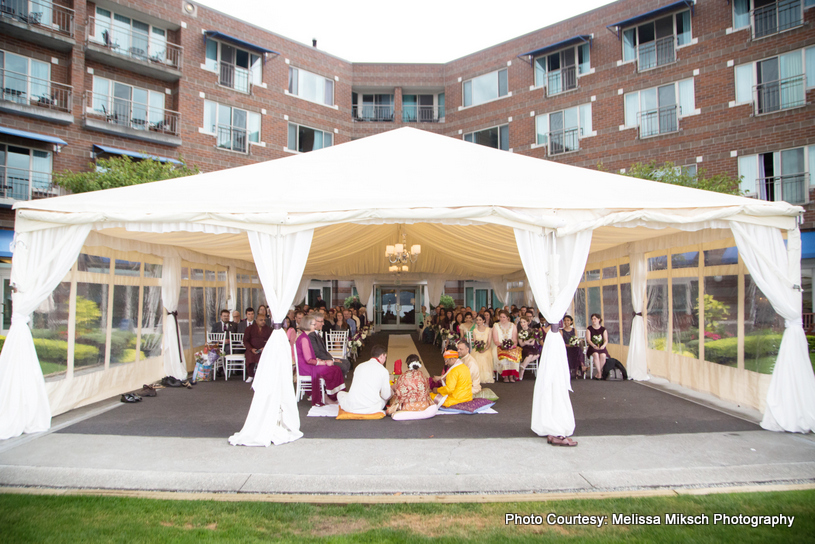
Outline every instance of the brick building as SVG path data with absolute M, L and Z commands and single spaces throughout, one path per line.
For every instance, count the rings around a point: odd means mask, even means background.
M 685 169 L 744 176 L 741 189 L 757 198 L 782 199 L 808 206 L 802 230 L 815 230 L 810 178 L 815 168 L 815 9 L 815 0 L 622 0 L 444 64 L 354 63 L 186 0 L 160 1 L 5 0 L 0 8 L 0 69 L 0 166 L 2 173 L 0 228 L 13 229 L 13 202 L 58 194 L 50 179 L 53 171 L 90 169 L 95 158 L 124 154 L 174 160 L 180 156 L 205 172 L 288 156 L 407 125 L 543 159 L 620 172 L 636 162 L 669 161 Z M 812 312 L 811 281 L 815 241 L 805 232 L 806 312 Z M 471 302 L 485 286 L 449 282 L 447 289 L 459 302 Z M 335 303 L 353 293 L 350 282 L 325 284 Z

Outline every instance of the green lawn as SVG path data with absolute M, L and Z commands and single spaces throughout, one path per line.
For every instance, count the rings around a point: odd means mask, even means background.
M 40 365 L 44 376 L 54 373 L 59 372 L 64 372 L 67 368 L 66 364 L 59 364 L 48 362 L 40 361 Z
M 0 533 L 4 542 L 199 542 L 222 541 L 247 542 L 461 542 L 536 542 L 555 539 L 576 542 L 732 542 L 740 544 L 815 541 L 815 490 L 708 495 L 512 503 L 456 504 L 324 505 L 296 503 L 185 501 L 172 501 L 93 496 L 66 496 L 0 495 Z M 505 524 L 505 513 L 567 516 L 577 514 L 609 516 L 609 522 L 601 527 L 554 525 L 518 526 Z M 664 517 L 665 513 L 708 514 L 710 525 L 684 526 L 613 525 L 610 518 L 612 512 Z M 776 515 L 795 516 L 792 526 L 713 525 L 713 513 L 761 516 Z

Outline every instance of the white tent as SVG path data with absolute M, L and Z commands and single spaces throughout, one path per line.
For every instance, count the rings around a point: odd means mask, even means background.
M 767 428 L 806 432 L 815 427 L 815 382 L 801 325 L 799 208 L 782 202 L 766 202 L 640 180 L 507 153 L 408 127 L 315 152 L 187 178 L 18 204 L 12 283 L 16 287 L 12 324 L 0 361 L 0 438 L 45 429 L 50 423 L 49 403 L 26 322 L 73 265 L 84 244 L 102 245 L 124 252 L 136 250 L 163 256 L 162 302 L 169 315 L 176 310 L 181 258 L 192 254 L 227 264 L 254 263 L 274 317 L 282 317 L 302 288 L 303 277 L 355 279 L 368 290 L 372 279 L 388 275 L 383 249 L 405 233 L 409 244 L 422 244 L 422 256 L 402 279 L 428 280 L 433 303 L 444 279 L 489 278 L 495 284 L 525 278 L 547 321 L 556 322 L 566 313 L 590 253 L 622 247 L 630 247 L 635 308 L 642 308 L 644 257 L 637 253 L 637 243 L 686 231 L 730 228 L 753 277 L 788 324 L 768 395 L 764 424 Z M 276 331 L 263 355 L 254 387 L 255 397 L 244 430 L 233 438 L 234 443 L 265 445 L 290 441 L 301 436 L 289 373 L 291 360 L 284 333 Z M 547 341 L 535 394 L 532 428 L 540 434 L 570 435 L 574 428 L 563 345 Z M 634 379 L 647 379 L 644 328 L 641 315 L 634 319 L 628 364 Z M 165 319 L 164 373 L 186 375 L 172 318 Z

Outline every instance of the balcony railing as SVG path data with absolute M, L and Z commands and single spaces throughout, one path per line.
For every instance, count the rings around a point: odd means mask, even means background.
M 809 200 L 809 173 L 799 173 L 797 174 L 771 177 L 759 178 L 757 182 L 759 189 L 760 199 L 769 201 L 785 201 L 791 204 L 806 204 Z
M 445 106 L 421 105 L 403 105 L 402 116 L 402 122 L 408 123 L 411 122 L 438 122 L 445 117 Z
M 216 143 L 217 147 L 243 153 L 247 153 L 247 130 L 243 128 L 219 125 L 217 129 L 217 138 Z
M 754 96 L 755 110 L 757 115 L 803 106 L 806 104 L 805 81 L 805 75 L 801 75 L 793 77 L 767 82 L 754 86 Z
M 162 108 L 152 107 L 148 105 L 91 91 L 86 91 L 84 106 L 85 116 L 102 120 L 110 124 L 133 129 L 161 133 L 175 136 L 179 136 L 180 122 L 180 113 Z
M 577 128 L 557 131 L 552 131 L 548 133 L 548 144 L 549 142 L 548 155 L 554 155 L 577 151 L 579 150 L 579 132 Z
M 70 86 L 41 79 L 8 70 L 0 70 L 0 97 L 4 101 L 8 101 L 23 105 L 31 105 L 70 113 L 72 106 L 72 87 Z
M 753 29 L 753 38 L 755 39 L 770 35 L 803 25 L 803 15 L 801 7 L 801 0 L 783 0 L 778 2 L 763 6 L 752 11 Z
M 575 65 L 557 70 L 548 73 L 547 80 L 547 96 L 551 96 L 577 88 L 577 74 Z
M 166 41 L 166 35 L 164 40 L 157 39 L 155 35 L 134 31 L 130 28 L 119 27 L 114 24 L 112 29 L 100 23 L 93 17 L 88 17 L 86 43 L 94 43 L 107 48 L 112 52 L 137 60 L 164 65 L 179 70 L 181 69 L 183 57 L 183 47 Z
M 241 92 L 250 93 L 250 73 L 248 69 L 242 68 L 232 64 L 221 62 L 219 66 L 219 84 L 231 88 Z
M 639 114 L 640 120 L 639 126 L 640 138 L 646 138 L 678 131 L 678 116 L 677 118 L 678 109 L 677 105 L 671 105 L 644 112 Z
M 23 200 L 29 200 L 45 198 L 67 194 L 66 190 L 52 183 L 52 174 L 48 172 L 39 172 L 15 168 L 0 166 L 0 198 Z
M 353 119 L 356 121 L 383 122 L 394 122 L 394 107 L 391 105 L 382 106 L 372 105 L 363 105 L 361 106 L 353 106 L 352 111 Z
M 639 50 L 638 71 L 644 71 L 675 62 L 676 58 L 675 47 L 675 36 L 668 36 L 651 42 L 644 43 L 639 46 Z
M 32 26 L 48 29 L 70 37 L 74 36 L 74 11 L 66 7 L 44 0 L 1 0 L 0 5 L 0 16 L 17 20 Z

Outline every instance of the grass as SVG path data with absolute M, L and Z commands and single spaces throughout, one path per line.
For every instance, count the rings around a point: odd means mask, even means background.
M 210 542 L 214 541 L 257 542 L 536 542 L 555 539 L 574 542 L 726 542 L 749 543 L 814 541 L 815 535 L 815 490 L 798 491 L 634 498 L 513 503 L 327 505 L 256 502 L 177 501 L 95 496 L 68 496 L 0 495 L 0 531 L 4 542 Z M 633 513 L 664 518 L 665 513 L 708 514 L 710 525 L 690 526 L 613 525 L 610 517 L 612 513 Z M 505 525 L 505 513 L 566 516 L 576 514 L 609 516 L 609 522 L 601 527 L 581 525 Z M 713 524 L 713 513 L 762 516 L 782 514 L 795 517 L 793 527 Z
M 40 361 L 40 365 L 44 376 L 51 374 L 60 372 L 64 372 L 67 368 L 65 364 L 59 364 L 48 362 Z

